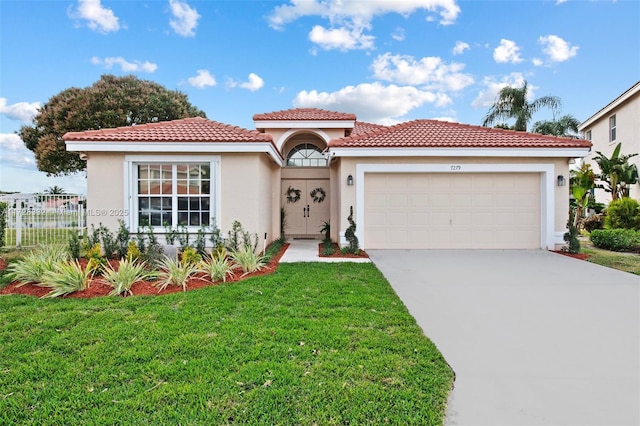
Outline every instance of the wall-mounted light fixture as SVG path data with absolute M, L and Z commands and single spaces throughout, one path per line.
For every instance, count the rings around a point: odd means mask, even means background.
M 347 184 L 348 186 L 352 186 L 354 182 L 353 176 L 352 175 L 348 175 L 347 180 Z
M 87 153 L 83 152 L 79 153 L 79 158 L 84 161 L 88 160 L 89 157 Z
M 562 175 L 558 175 L 557 178 L 557 186 L 562 187 L 566 185 L 566 180 L 564 176 Z

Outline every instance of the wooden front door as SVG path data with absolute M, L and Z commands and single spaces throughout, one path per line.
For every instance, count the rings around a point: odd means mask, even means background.
M 329 179 L 310 180 L 290 179 L 282 179 L 282 201 L 285 211 L 286 218 L 285 235 L 292 237 L 321 237 L 320 229 L 325 221 L 329 221 L 329 199 L 328 195 L 329 185 Z

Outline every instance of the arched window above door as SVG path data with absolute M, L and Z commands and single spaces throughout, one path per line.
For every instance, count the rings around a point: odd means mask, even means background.
M 326 167 L 328 163 L 320 148 L 312 144 L 303 143 L 296 146 L 288 153 L 287 160 L 287 166 L 292 167 Z

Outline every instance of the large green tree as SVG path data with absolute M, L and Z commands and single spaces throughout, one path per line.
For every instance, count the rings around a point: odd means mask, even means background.
M 616 200 L 628 196 L 628 187 L 638 182 L 638 171 L 635 164 L 631 164 L 627 161 L 638 154 L 621 155 L 621 143 L 616 145 L 610 157 L 607 157 L 598 150 L 594 159 L 600 168 L 600 172 L 596 177 L 605 183 L 597 186 L 603 189 L 607 192 L 611 193 L 612 200 Z
M 533 133 L 537 133 L 545 135 L 551 135 L 561 137 L 571 137 L 575 138 L 579 137 L 579 132 L 578 128 L 580 124 L 580 121 L 572 115 L 568 114 L 562 116 L 558 119 L 550 120 L 537 121 L 533 124 L 532 131 Z
M 500 120 L 516 119 L 514 129 L 518 131 L 526 131 L 528 123 L 531 121 L 533 115 L 539 110 L 544 107 L 548 107 L 552 109 L 558 109 L 561 105 L 561 101 L 559 97 L 553 96 L 545 96 L 529 102 L 528 97 L 529 92 L 528 87 L 528 83 L 525 81 L 522 87 L 515 87 L 507 86 L 501 89 L 496 100 L 489 110 L 482 123 L 482 126 L 490 126 Z
M 104 75 L 95 84 L 85 88 L 68 88 L 55 95 L 41 107 L 32 121 L 32 125 L 22 126 L 18 133 L 28 149 L 34 152 L 38 168 L 50 175 L 63 175 L 83 170 L 86 166 L 86 162 L 80 159 L 77 153 L 67 152 L 62 137 L 66 132 L 94 130 L 199 116 L 206 117 L 205 113 L 191 104 L 184 93 L 167 89 L 156 83 L 131 76 L 118 77 L 111 75 Z

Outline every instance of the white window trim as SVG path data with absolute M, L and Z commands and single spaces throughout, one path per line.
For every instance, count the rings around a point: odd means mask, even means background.
M 139 163 L 171 164 L 184 163 L 209 163 L 211 178 L 215 180 L 210 187 L 214 193 L 210 194 L 212 207 L 210 215 L 213 215 L 214 223 L 211 225 L 220 228 L 221 220 L 221 177 L 220 156 L 167 155 L 125 155 L 123 167 L 124 175 L 124 205 L 127 206 L 127 215 L 124 216 L 124 221 L 132 232 L 136 232 L 139 228 L 137 210 L 135 210 L 136 204 L 136 180 L 135 165 Z M 164 229 L 156 227 L 153 232 L 163 233 Z M 199 227 L 189 227 L 188 230 L 196 232 Z
M 617 114 L 612 114 L 614 115 L 609 116 L 608 124 L 609 144 L 612 144 L 616 142 L 618 138 L 617 137 Z M 616 137 L 612 139 L 612 134 L 615 129 Z M 613 127 L 612 124 L 612 118 L 615 122 L 615 124 Z
M 369 164 L 357 163 L 356 168 L 356 219 L 357 227 L 356 234 L 362 246 L 366 249 L 366 243 L 364 234 L 365 224 L 364 206 L 365 202 L 365 175 L 372 173 L 448 173 L 452 174 L 469 173 L 540 173 L 540 249 L 553 250 L 556 244 L 563 244 L 562 236 L 555 232 L 555 169 L 554 164 L 456 164 L 460 169 L 452 172 L 452 164 Z

